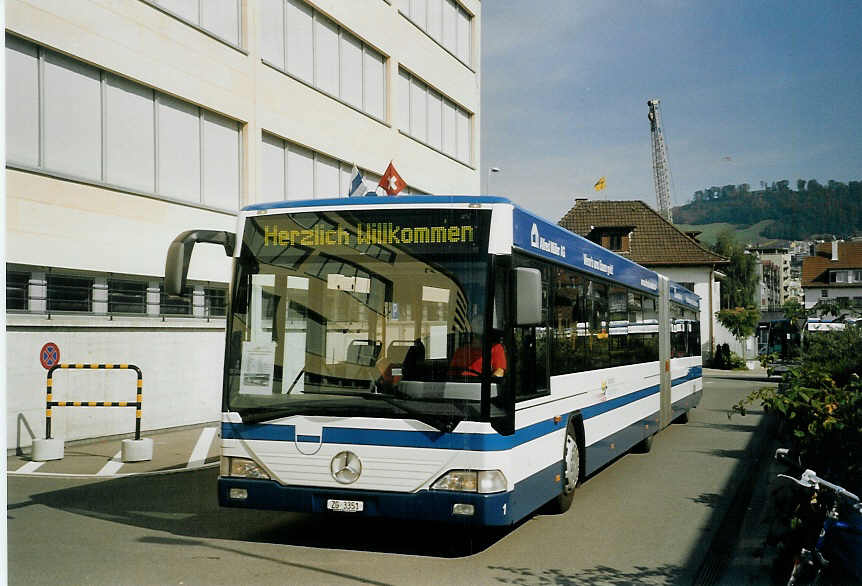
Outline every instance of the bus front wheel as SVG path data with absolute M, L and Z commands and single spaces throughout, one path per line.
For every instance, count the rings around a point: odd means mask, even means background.
M 566 430 L 566 434 L 563 452 L 563 464 L 562 489 L 560 494 L 551 502 L 554 511 L 558 513 L 564 513 L 570 508 L 573 501 L 580 474 L 580 450 L 577 436 L 574 425 L 570 422 Z

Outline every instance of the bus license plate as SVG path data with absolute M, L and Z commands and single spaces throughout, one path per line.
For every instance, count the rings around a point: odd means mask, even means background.
M 364 503 L 361 501 L 327 499 L 327 509 L 340 512 L 362 512 Z

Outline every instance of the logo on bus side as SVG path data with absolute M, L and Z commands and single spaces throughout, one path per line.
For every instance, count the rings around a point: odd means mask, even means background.
M 614 265 L 605 263 L 599 259 L 596 259 L 584 252 L 583 257 L 583 261 L 584 265 L 595 270 L 610 276 L 614 275 Z
M 531 246 L 560 257 L 565 258 L 566 256 L 566 248 L 556 242 L 548 240 L 540 236 L 537 225 L 533 222 L 530 237 L 530 242 Z

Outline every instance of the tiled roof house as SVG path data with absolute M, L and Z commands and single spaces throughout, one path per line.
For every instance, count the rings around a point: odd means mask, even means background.
M 585 237 L 638 263 L 663 274 L 673 280 L 690 288 L 701 297 L 702 346 L 704 359 L 710 356 L 714 347 L 716 324 L 714 315 L 719 309 L 720 292 L 717 271 L 719 267 L 728 263 L 727 259 L 710 251 L 688 234 L 680 230 L 642 201 L 596 201 L 576 198 L 575 204 L 558 222 L 560 226 Z
M 801 280 L 806 308 L 810 308 L 819 301 L 824 300 L 837 303 L 843 309 L 851 309 L 862 310 L 862 241 L 844 242 L 834 241 L 818 245 L 813 255 L 803 259 Z

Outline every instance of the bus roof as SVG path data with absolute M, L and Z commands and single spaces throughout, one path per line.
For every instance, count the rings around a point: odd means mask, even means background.
M 255 204 L 243 207 L 241 211 L 255 211 L 260 210 L 318 207 L 341 206 L 431 204 L 507 204 L 516 205 L 507 198 L 495 196 L 440 195 L 439 195 L 409 195 L 396 197 L 378 196 L 366 196 L 360 197 L 294 200 Z
M 374 196 L 283 201 L 255 204 L 242 208 L 243 212 L 266 210 L 288 210 L 298 208 L 372 206 L 399 206 L 439 204 L 467 205 L 474 204 L 502 204 L 512 206 L 514 210 L 513 225 L 513 244 L 522 250 L 612 281 L 617 281 L 654 294 L 658 293 L 658 280 L 657 273 L 529 211 L 524 209 L 505 197 L 465 195 L 409 195 L 396 197 Z M 697 309 L 699 305 L 699 296 L 671 280 L 670 285 L 670 300 Z M 576 254 L 567 255 L 566 248 Z

